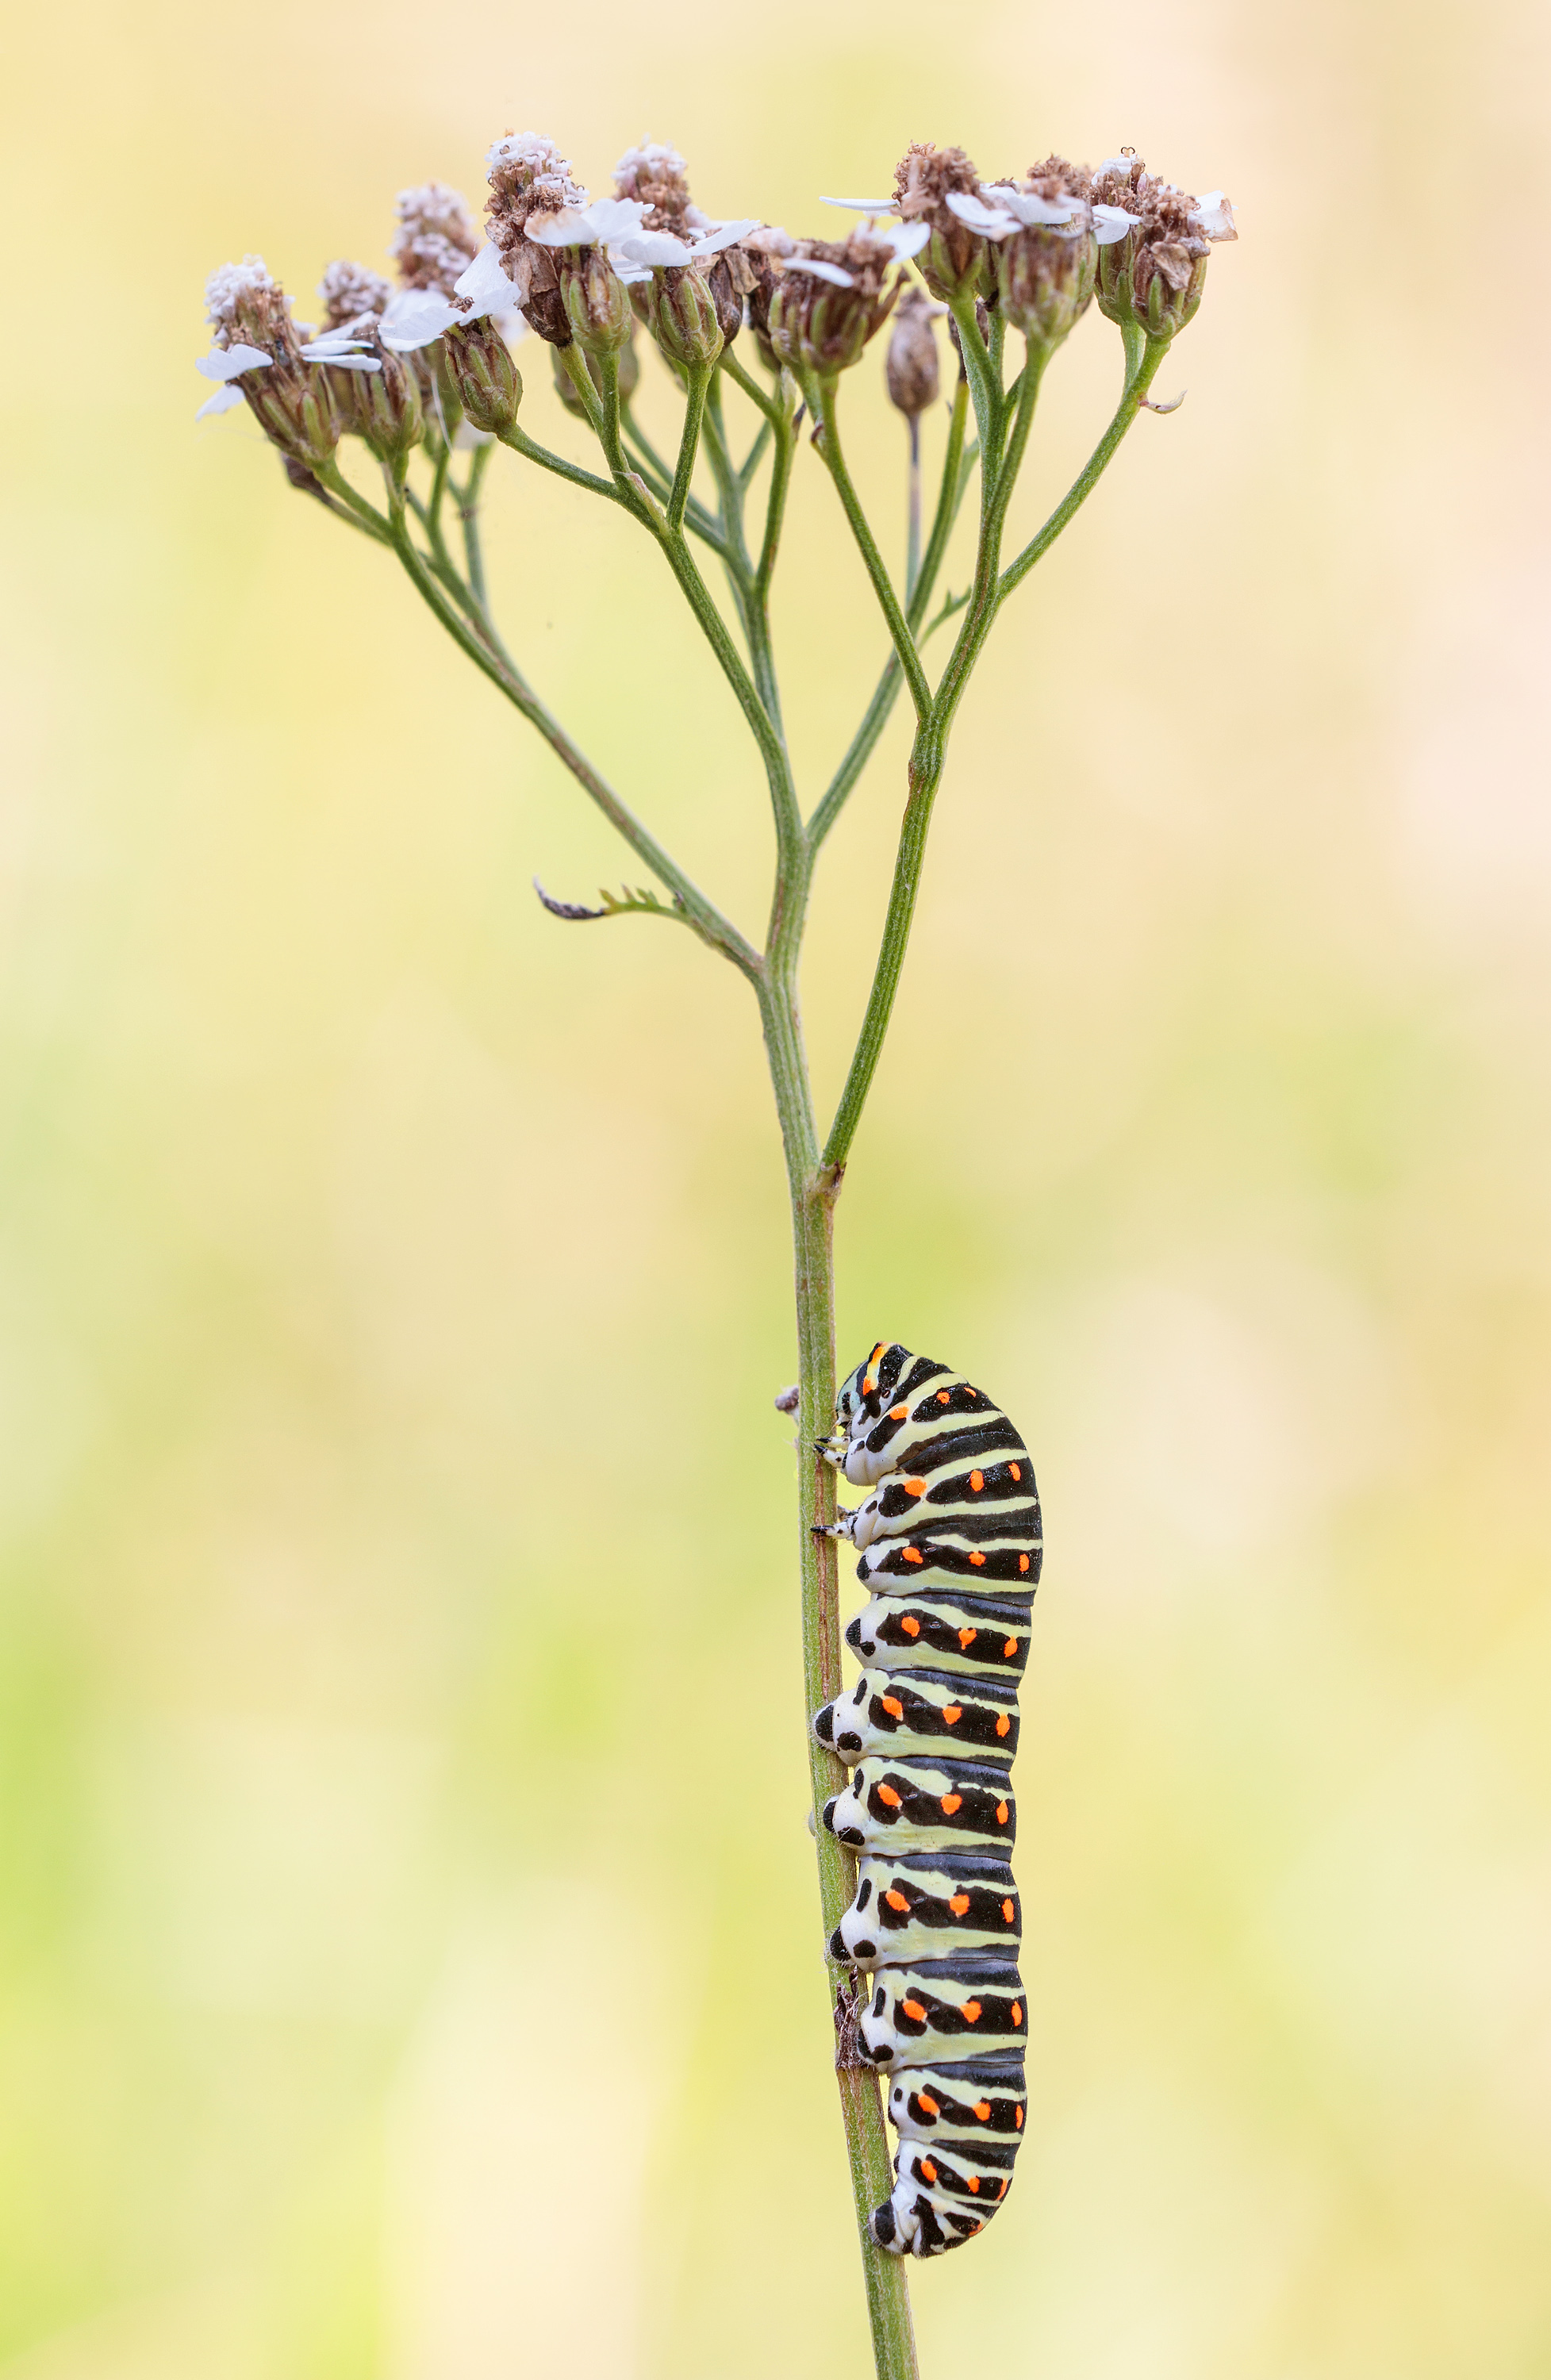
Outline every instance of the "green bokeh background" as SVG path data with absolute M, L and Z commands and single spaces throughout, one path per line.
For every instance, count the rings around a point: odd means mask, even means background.
M 527 880 L 585 897 L 622 856 L 560 772 L 440 637 L 383 558 L 292 494 L 240 414 L 195 431 L 202 274 L 257 248 L 305 294 L 327 258 L 382 260 L 394 189 L 433 174 L 477 194 L 495 134 L 551 131 L 595 188 L 645 134 L 685 148 L 711 209 L 816 227 L 818 191 L 877 186 L 912 137 L 962 140 L 990 170 L 1133 143 L 1193 188 L 1226 185 L 1240 212 L 1185 340 L 1100 495 L 1005 618 L 959 728 L 894 1033 L 846 1187 L 839 1233 L 842 1357 L 896 1334 L 968 1367 L 1018 1415 L 1038 1460 L 1049 1530 L 1021 1763 L 1031 2131 L 1017 2191 L 973 2252 L 919 2276 L 915 2296 L 928 2380 L 1537 2380 L 1551 2366 L 1546 20 L 1527 1 L 40 11 L 17 30 L 6 103 L 4 1200 L 0 1221 L 0 2373 L 5 2380 L 830 2380 L 866 2365 L 824 2002 L 804 1775 L 787 1427 L 771 1394 L 793 1376 L 786 1219 L 751 1002 L 688 936 L 643 920 L 582 931 L 545 919 Z M 628 526 L 498 458 L 490 506 L 498 595 L 515 649 L 561 710 L 699 875 L 757 925 L 769 836 L 730 701 Z M 801 471 L 779 624 L 795 741 L 811 788 L 847 735 L 883 645 L 811 457 Z M 832 1099 L 875 943 L 901 792 L 897 728 L 832 843 L 806 984 L 820 1090 Z M 1032 523 L 1105 417 L 1118 342 L 1095 316 L 1054 373 L 1020 516 Z M 886 413 L 874 358 L 849 395 L 859 472 L 898 550 L 901 425 Z M 544 358 L 528 349 L 532 415 L 561 439 Z

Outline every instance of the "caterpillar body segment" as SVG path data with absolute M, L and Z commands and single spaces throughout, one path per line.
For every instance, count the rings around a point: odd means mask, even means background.
M 1021 1939 L 1021 1907 L 1011 1868 L 1005 1861 L 985 1854 L 949 1852 L 898 1857 L 866 1857 L 860 1864 L 856 1898 L 830 1938 L 830 1955 L 864 1970 L 937 1957 L 947 1951 L 983 1951 L 1015 1959 Z
M 988 1673 L 1017 1680 L 1025 1666 L 1029 1648 L 1029 1602 L 966 1594 L 911 1594 L 898 1597 L 875 1594 L 862 1613 L 851 1621 L 843 1633 L 847 1647 L 867 1666 L 897 1673 L 921 1668 L 972 1674 Z
M 875 1755 L 857 1762 L 847 1788 L 824 1804 L 823 1822 L 838 1839 L 855 1851 L 892 1848 L 898 1852 L 985 1846 L 1009 1852 L 1016 1835 L 1016 1810 L 1006 1769 L 992 1763 L 943 1758 L 914 1760 Z
M 850 1763 L 875 1750 L 931 1754 L 950 1747 L 1010 1764 L 1016 1749 L 1019 1726 L 1015 1681 L 966 1681 L 963 1676 L 916 1669 L 902 1679 L 878 1669 L 866 1670 L 853 1693 L 820 1707 L 813 1721 L 815 1735 Z
M 877 1969 L 871 1999 L 859 2016 L 859 2037 L 864 2053 L 874 2065 L 894 2069 L 940 2062 L 948 2044 L 960 2045 L 964 2054 L 975 2056 L 1023 2051 L 1026 2039 L 1026 2010 L 1019 1971 L 1012 1961 L 966 1956 L 916 1961 L 908 1967 Z
M 1020 1433 L 988 1396 L 960 1374 L 892 1342 L 879 1342 L 839 1390 L 834 1432 L 818 1450 L 866 1498 L 830 1532 L 858 1548 L 857 1577 L 871 1597 L 844 1635 L 864 1667 L 858 1684 L 815 1713 L 814 1730 L 853 1770 L 845 1789 L 824 1805 L 824 1824 L 860 1858 L 855 1898 L 830 1937 L 830 1951 L 872 1979 L 856 2024 L 863 2056 L 888 2074 L 887 2111 L 900 2136 L 893 2191 L 869 2221 L 874 2240 L 891 2252 L 933 2256 L 973 2238 L 1004 2200 L 1025 2118 L 1026 2002 L 1017 1966 L 1023 1912 L 1008 1861 L 1017 1823 L 1009 1771 L 1018 1741 L 1017 1685 L 1028 1656 L 1030 1606 L 1041 1568 L 1042 1524 L 1034 1470 Z
M 903 2143 L 896 2160 L 897 2180 L 887 2207 L 900 2240 L 917 2253 L 927 2253 L 974 2236 L 999 2207 L 1010 2186 L 1015 2147 L 987 2143 L 973 2151 L 958 2145 L 941 2147 L 913 2141 Z M 880 2245 L 893 2244 L 881 2236 L 882 2209 L 872 2219 Z
M 903 2138 L 941 2141 L 1000 2136 L 1017 2143 L 1027 2116 L 1023 2060 L 1018 2057 L 904 2070 L 891 2075 L 887 2100 L 889 2119 Z

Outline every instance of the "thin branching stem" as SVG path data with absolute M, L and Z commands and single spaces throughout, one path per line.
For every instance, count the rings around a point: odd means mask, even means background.
M 562 350 L 562 362 L 606 458 L 608 478 L 570 464 L 515 428 L 503 442 L 538 466 L 621 507 L 657 541 L 733 694 L 765 765 L 776 830 L 776 862 L 765 951 L 757 951 L 660 844 L 550 714 L 501 642 L 491 617 L 477 520 L 491 446 L 477 449 L 461 489 L 452 477 L 448 443 L 431 443 L 429 500 L 407 491 L 407 463 L 384 470 L 388 509 L 380 513 L 332 463 L 317 474 L 323 503 L 362 533 L 389 546 L 445 632 L 540 735 L 669 895 L 625 892 L 588 915 L 650 914 L 679 918 L 747 977 L 757 996 L 791 1195 L 799 1366 L 797 1526 L 806 1709 L 831 1698 L 842 1683 L 834 1540 L 814 1532 L 835 1516 L 835 1475 L 814 1450 L 830 1427 L 835 1387 L 833 1210 L 888 1029 L 912 924 L 929 824 L 957 708 L 999 612 L 1092 492 L 1142 406 L 1167 346 L 1127 330 L 1123 395 L 1112 420 L 1066 496 L 1010 565 L 1000 559 L 1008 512 L 1031 431 L 1047 351 L 1030 346 L 1020 376 L 1003 392 L 1005 322 L 998 312 L 983 338 L 971 300 L 953 305 L 963 370 L 953 396 L 933 522 L 922 547 L 919 425 L 912 420 L 903 600 L 894 587 L 848 470 L 838 427 L 837 381 L 808 376 L 804 391 L 827 465 L 890 632 L 891 653 L 847 753 L 805 827 L 783 733 L 769 606 L 802 414 L 791 372 L 769 394 L 733 354 L 677 374 L 686 395 L 683 434 L 672 469 L 621 402 L 616 357 L 600 358 L 596 383 L 579 350 Z M 863 770 L 904 686 L 917 714 L 893 881 L 869 999 L 828 1140 L 819 1143 L 802 1026 L 797 969 L 818 852 Z M 837 2070 L 878 2380 L 916 2380 L 905 2264 L 872 2243 L 866 2218 L 891 2185 L 878 2082 L 869 2068 L 849 2063 Z M 927 617 L 975 463 L 982 482 L 972 584 Z M 854 1892 L 854 1860 L 819 1824 L 817 1860 L 826 1941 Z M 750 658 L 745 664 L 689 550 L 694 534 L 721 555 Z M 757 408 L 761 427 L 745 463 L 734 465 L 721 401 L 723 375 Z M 771 466 L 757 562 L 749 553 L 744 509 L 755 471 L 767 453 Z M 963 618 L 935 691 L 921 662 L 919 645 L 949 618 Z M 832 1754 L 809 1738 L 814 1815 L 846 1774 Z M 694 496 L 691 483 L 702 444 L 718 492 L 717 514 Z M 454 565 L 442 525 L 449 493 L 462 525 L 465 571 Z M 826 1960 L 831 2005 L 849 1991 L 850 1972 Z

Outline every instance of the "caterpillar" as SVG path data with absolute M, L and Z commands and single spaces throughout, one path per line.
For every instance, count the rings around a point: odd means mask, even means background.
M 844 1634 L 863 1666 L 857 1686 L 814 1714 L 814 1733 L 851 1768 L 848 1785 L 823 1806 L 824 1825 L 859 1856 L 855 1896 L 830 1939 L 830 1956 L 873 1980 L 856 2025 L 861 2054 L 887 2074 L 887 2115 L 900 2136 L 892 2193 L 869 2217 L 873 2240 L 892 2253 L 934 2256 L 975 2236 L 1005 2199 L 1025 2118 L 1026 2004 L 1018 1967 L 1023 1912 L 1009 1862 L 1017 1825 L 1010 1772 L 1019 1737 L 1018 1684 L 1028 1657 L 1030 1608 L 1041 1563 L 1041 1518 L 1033 1467 L 1019 1432 L 987 1395 L 944 1366 L 881 1342 L 839 1389 L 833 1434 L 818 1450 L 850 1483 L 874 1491 L 826 1531 L 854 1545 L 870 1600 Z

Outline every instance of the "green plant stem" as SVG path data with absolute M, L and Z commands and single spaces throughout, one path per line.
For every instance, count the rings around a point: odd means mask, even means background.
M 798 1554 L 801 1575 L 805 1720 L 842 1686 L 836 1541 L 813 1532 L 836 1515 L 835 1474 L 815 1449 L 832 1428 L 836 1381 L 832 1220 L 840 1173 L 818 1161 L 794 972 L 772 970 L 757 987 L 767 1054 L 785 1153 L 793 1221 L 799 1370 L 797 1419 Z M 877 2081 L 870 2068 L 854 2064 L 836 2067 L 878 2380 L 916 2380 L 917 2367 L 904 2260 L 883 2252 L 869 2237 L 867 2217 L 891 2189 L 892 2175 Z M 855 1892 L 855 1862 L 820 1821 L 823 1803 L 844 1786 L 846 1770 L 806 1727 L 827 1975 L 832 2012 L 848 1981 L 848 1972 L 828 1957 L 827 1942 Z
M 987 420 L 982 419 L 982 531 L 974 587 L 952 654 L 939 682 L 928 718 L 919 726 L 909 766 L 908 792 L 879 954 L 857 1042 L 823 1154 L 828 1165 L 844 1166 L 886 1036 L 912 924 L 927 839 L 956 707 L 1001 603 L 1033 566 L 1094 488 L 1141 406 L 1167 343 L 1153 342 L 1130 382 L 1116 415 L 1078 480 L 1038 535 L 1001 577 L 1000 565 L 1000 540 L 1016 468 L 1028 436 L 1046 357 L 1030 347 L 1004 460 L 999 452 L 994 480 L 988 470 Z
M 483 479 L 495 448 L 493 440 L 475 448 L 464 486 L 458 492 L 458 511 L 462 528 L 467 577 L 471 591 L 482 613 L 488 616 L 489 611 L 479 517 Z
M 806 379 L 805 394 L 821 429 L 820 451 L 837 491 L 880 606 L 919 719 L 925 717 L 930 708 L 931 693 L 911 631 L 846 467 L 838 428 L 838 377 Z
M 668 528 L 676 536 L 681 530 L 690 496 L 691 483 L 699 443 L 703 418 L 714 364 L 703 364 L 689 368 L 685 421 L 673 487 L 667 509 Z
M 908 418 L 908 449 L 906 565 L 905 581 L 907 601 L 913 595 L 919 573 L 922 519 L 920 428 L 919 416 L 912 413 Z
M 933 527 L 906 612 L 907 622 L 920 642 L 929 631 L 919 628 L 967 483 L 964 450 L 969 402 L 967 385 L 960 380 L 951 407 L 948 439 Z M 864 717 L 832 780 L 807 823 L 810 846 L 815 851 L 827 835 L 865 768 L 891 711 L 903 680 L 897 658 L 891 653 Z

